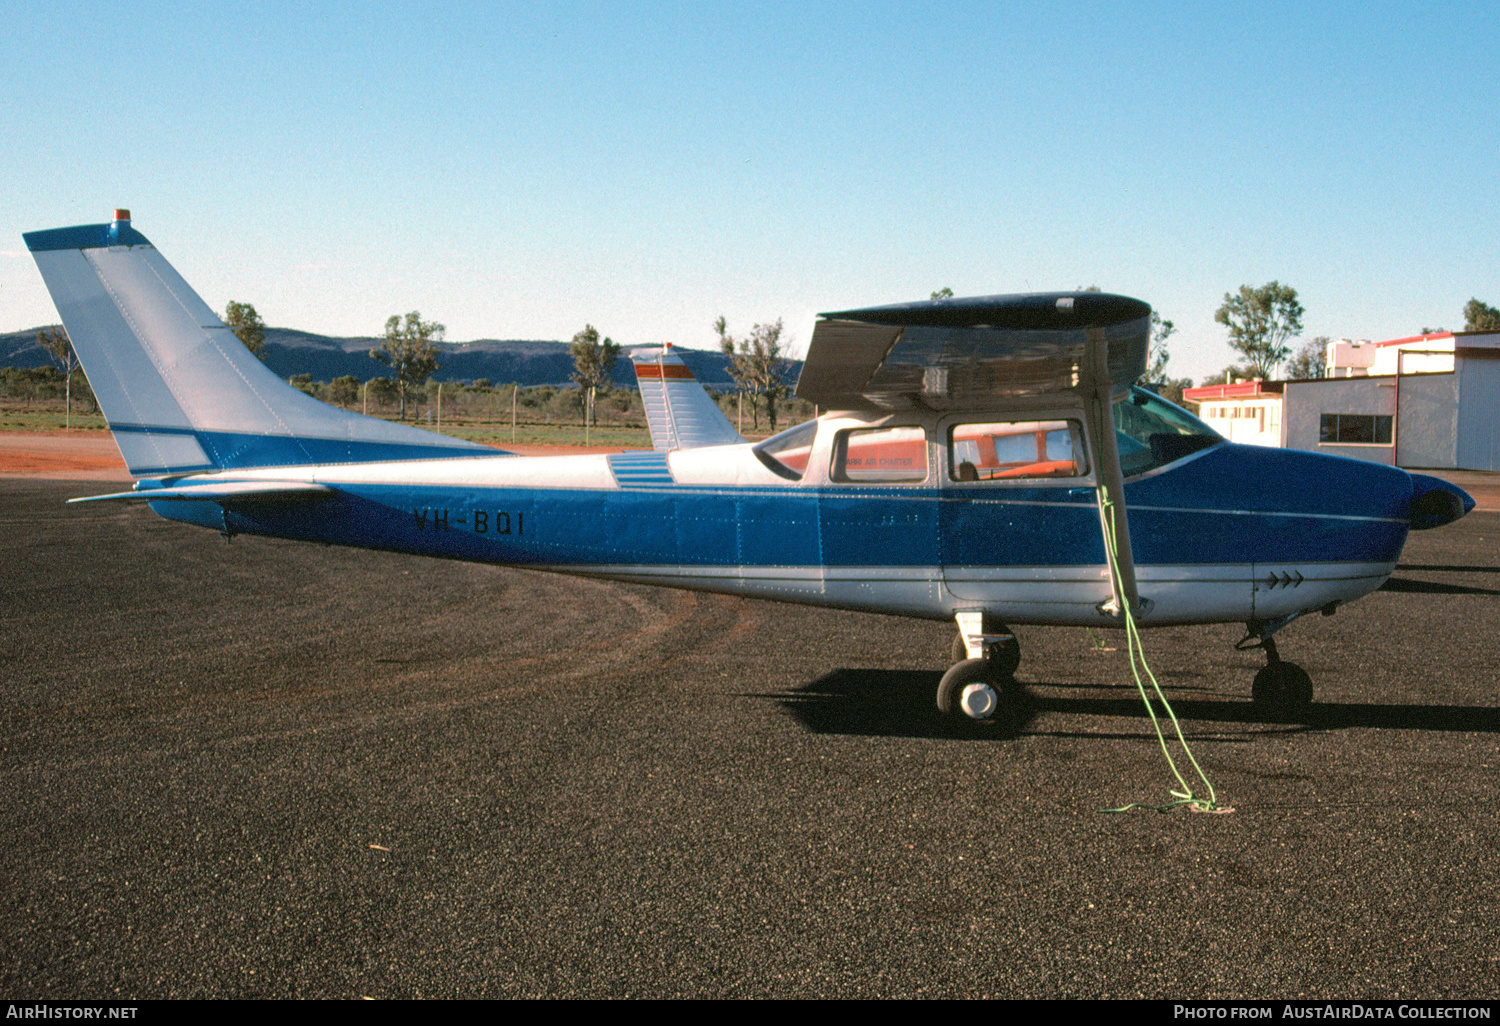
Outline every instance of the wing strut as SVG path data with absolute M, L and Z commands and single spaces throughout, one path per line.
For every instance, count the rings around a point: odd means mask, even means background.
M 1108 343 L 1102 328 L 1089 328 L 1087 334 L 1080 384 L 1084 387 L 1086 408 L 1091 424 L 1091 448 L 1098 474 L 1097 493 L 1107 560 L 1109 565 L 1112 597 L 1101 609 L 1108 614 L 1123 620 L 1125 610 L 1140 611 L 1141 603 L 1137 589 L 1120 461 L 1113 418 L 1112 384 L 1108 370 Z

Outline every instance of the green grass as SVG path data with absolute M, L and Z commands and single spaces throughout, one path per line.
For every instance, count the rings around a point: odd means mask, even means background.
M 34 408 L 41 404 L 32 404 L 31 409 L 22 401 L 0 401 L 0 431 L 17 432 L 35 432 L 63 430 L 68 420 L 59 402 L 58 409 Z M 104 418 L 97 414 L 83 415 L 75 409 L 71 418 L 71 430 L 101 431 L 108 429 Z

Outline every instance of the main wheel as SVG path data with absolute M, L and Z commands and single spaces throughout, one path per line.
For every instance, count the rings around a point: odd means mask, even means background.
M 984 659 L 968 659 L 956 663 L 944 674 L 937 691 L 937 705 L 939 712 L 946 716 L 955 716 L 977 721 L 991 719 L 999 707 L 1000 695 L 994 670 Z
M 973 659 L 955 663 L 945 674 L 937 689 L 937 707 L 943 715 L 958 724 L 992 723 L 1004 732 L 1016 729 L 1025 718 L 1025 694 L 1010 675 L 997 673 L 992 661 Z
M 1274 715 L 1299 715 L 1305 712 L 1313 698 L 1313 686 L 1309 675 L 1299 666 L 1291 662 L 1278 661 L 1265 667 L 1257 673 L 1252 686 L 1252 701 L 1258 707 Z

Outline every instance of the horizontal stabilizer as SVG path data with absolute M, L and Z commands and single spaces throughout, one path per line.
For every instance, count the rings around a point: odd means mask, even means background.
M 69 503 L 104 501 L 149 502 L 179 500 L 185 501 L 248 502 L 275 501 L 279 502 L 320 500 L 332 497 L 334 490 L 328 486 L 311 482 L 242 481 L 238 482 L 216 482 L 151 488 L 70 499 Z
M 735 429 L 681 359 L 671 352 L 670 345 L 657 348 L 636 350 L 630 353 L 655 450 L 664 451 L 741 443 L 746 441 Z
M 1077 387 L 1086 343 L 1091 334 L 1101 334 L 1107 343 L 1108 372 L 1113 392 L 1119 395 L 1144 373 L 1150 327 L 1151 307 L 1137 299 L 1095 292 L 992 296 L 928 301 L 823 314 L 817 323 L 795 394 L 826 409 L 849 410 L 924 408 L 940 410 L 976 409 L 991 406 L 996 398 L 1066 392 Z
M 254 467 L 498 455 L 495 449 L 331 407 L 290 386 L 262 364 L 131 224 L 128 211 L 118 211 L 114 222 L 28 233 L 24 236 L 131 475 L 143 477 Z

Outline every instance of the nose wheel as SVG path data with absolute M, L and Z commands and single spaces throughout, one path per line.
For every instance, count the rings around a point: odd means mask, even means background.
M 1267 656 L 1267 665 L 1256 674 L 1252 686 L 1252 702 L 1258 709 L 1276 718 L 1304 715 L 1313 699 L 1313 686 L 1309 675 L 1297 664 L 1281 660 L 1273 639 L 1264 637 L 1259 641 Z

